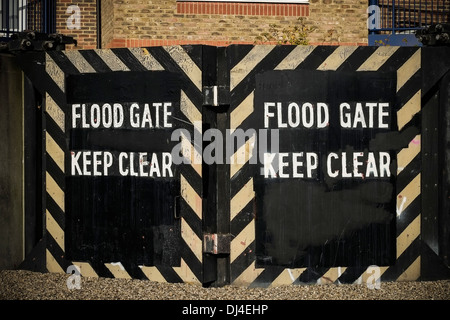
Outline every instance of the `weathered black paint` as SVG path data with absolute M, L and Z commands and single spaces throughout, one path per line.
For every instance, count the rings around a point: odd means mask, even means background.
M 0 96 L 0 134 L 3 138 L 0 142 L 0 213 L 1 217 L 0 232 L 0 269 L 11 269 L 15 268 L 20 264 L 25 247 L 23 240 L 22 233 L 25 223 L 23 214 L 25 205 L 22 201 L 24 197 L 23 160 L 25 156 L 23 146 L 24 135 L 21 124 L 24 120 L 21 99 L 23 92 L 23 75 L 12 56 L 0 54 L 0 89 L 2 93 Z
M 66 223 L 67 244 L 66 253 L 69 258 L 75 261 L 88 259 L 88 260 L 107 263 L 112 262 L 131 261 L 139 265 L 153 265 L 157 264 L 173 266 L 179 265 L 180 249 L 180 223 L 175 217 L 175 196 L 179 194 L 179 183 L 175 181 L 157 181 L 150 179 L 123 177 L 71 177 L 68 182 L 68 187 L 66 191 L 71 197 L 67 208 L 68 216 Z
M 422 112 L 421 131 L 423 139 L 422 146 L 422 155 L 419 166 L 423 169 L 422 182 L 422 200 L 420 204 L 422 213 L 421 222 L 422 231 L 421 254 L 421 280 L 432 280 L 450 278 L 450 206 L 449 195 L 450 177 L 449 172 L 450 96 L 450 60 L 443 58 L 450 54 L 450 47 L 423 47 L 422 52 L 422 66 L 424 70 L 422 80 Z
M 43 112 L 42 109 L 42 97 L 39 92 L 35 89 L 32 82 L 28 77 L 24 76 L 24 126 L 27 130 L 24 130 L 24 154 L 25 194 L 25 252 L 25 257 L 29 254 L 38 242 L 43 237 L 43 224 L 44 218 L 42 212 L 42 153 L 42 141 L 36 137 L 41 137 Z
M 440 107 L 439 114 L 441 120 L 439 124 L 439 167 L 439 185 L 440 201 L 438 214 L 439 224 L 439 255 L 447 267 L 447 272 L 450 267 L 450 168 L 450 86 L 450 72 L 447 72 L 441 83 L 440 92 Z M 450 62 L 447 67 L 450 69 Z
M 312 226 L 306 231 L 324 238 L 324 231 L 339 234 L 338 238 L 299 250 L 292 240 L 279 254 L 282 259 L 309 266 L 293 284 L 312 281 L 321 277 L 328 269 L 326 265 L 350 265 L 338 280 L 342 282 L 354 282 L 364 272 L 368 264 L 378 260 L 389 267 L 383 275 L 383 280 L 396 280 L 419 256 L 421 263 L 421 279 L 449 278 L 449 220 L 448 180 L 449 88 L 449 48 L 424 48 L 420 49 L 422 71 L 413 76 L 396 95 L 404 103 L 421 87 L 423 107 L 434 99 L 439 100 L 439 110 L 428 108 L 424 117 L 420 111 L 400 132 L 393 128 L 387 132 L 368 136 L 362 141 L 353 141 L 350 136 L 345 137 L 347 144 L 360 143 L 370 150 L 384 150 L 388 144 L 393 151 L 403 148 L 418 134 L 422 134 L 422 149 L 436 148 L 435 135 L 424 129 L 438 122 L 438 166 L 431 165 L 421 152 L 396 178 L 396 190 L 402 190 L 417 173 L 422 171 L 423 182 L 438 180 L 439 204 L 432 203 L 437 198 L 432 188 L 422 188 L 421 193 L 396 222 L 394 234 L 389 233 L 391 223 L 371 223 L 362 230 L 358 227 L 374 217 L 363 214 L 358 221 L 351 213 L 349 221 L 329 218 L 346 206 L 355 211 L 362 210 L 348 200 L 358 199 L 362 205 L 368 205 L 367 197 L 373 202 L 380 201 L 379 207 L 371 207 L 370 212 L 381 219 L 383 211 L 391 209 L 389 199 L 391 181 L 367 181 L 350 185 L 338 180 L 321 181 L 321 175 L 294 185 L 292 181 L 273 180 L 271 184 L 264 185 L 255 180 L 256 202 L 248 204 L 234 221 L 229 224 L 229 200 L 248 179 L 253 169 L 246 165 L 230 180 L 228 165 L 203 167 L 203 185 L 192 182 L 195 190 L 201 195 L 202 188 L 208 189 L 202 195 L 206 210 L 204 221 L 200 221 L 178 194 L 172 200 L 166 190 L 174 188 L 170 194 L 177 194 L 176 182 L 144 180 L 128 177 L 73 177 L 71 182 L 66 180 L 65 174 L 45 151 L 45 133 L 49 133 L 62 150 L 90 148 L 101 150 L 141 151 L 148 143 L 153 150 L 163 150 L 165 132 L 150 130 L 152 138 L 146 136 L 146 130 L 122 129 L 118 131 L 86 130 L 74 129 L 67 137 L 44 111 L 45 103 L 36 115 L 37 128 L 42 134 L 36 136 L 37 169 L 36 182 L 36 213 L 25 217 L 31 227 L 36 223 L 36 235 L 42 233 L 42 221 L 49 212 L 63 230 L 67 241 L 74 237 L 91 237 L 95 233 L 106 236 L 109 242 L 129 239 L 133 246 L 121 243 L 116 251 L 111 243 L 103 252 L 100 239 L 83 247 L 66 243 L 66 251 L 62 250 L 49 233 L 45 233 L 21 266 L 37 271 L 46 271 L 45 260 L 46 252 L 50 252 L 64 271 L 72 263 L 69 259 L 70 250 L 78 251 L 80 260 L 89 262 L 99 276 L 113 276 L 104 264 L 117 257 L 129 260 L 120 261 L 132 277 L 145 278 L 137 264 L 163 263 L 156 267 L 168 282 L 183 281 L 169 265 L 179 263 L 171 259 L 179 252 L 196 275 L 207 274 L 204 281 L 213 281 L 216 274 L 219 286 L 233 281 L 255 261 L 255 247 L 265 255 L 265 243 L 254 243 L 260 240 L 269 242 L 268 234 L 263 232 L 270 223 L 285 229 L 281 221 L 286 205 L 307 211 L 314 207 L 328 207 L 330 211 L 326 222 L 312 214 L 307 217 Z M 177 230 L 180 208 L 186 209 L 184 216 L 197 235 L 201 236 L 202 231 L 223 232 L 237 235 L 256 213 L 257 237 L 231 265 L 232 271 L 231 280 L 229 258 L 223 255 L 214 261 L 204 259 L 200 265 L 182 242 L 179 248 L 175 245 L 179 237 L 172 238 L 158 246 L 153 240 L 172 232 L 159 222 L 164 218 Z M 66 75 L 76 75 L 80 73 L 61 52 L 35 53 L 30 52 L 15 57 L 24 72 L 43 97 L 48 93 L 60 107 L 68 103 L 101 103 L 101 100 L 67 100 L 66 95 L 45 71 L 45 54 L 49 55 Z M 253 46 L 231 46 L 223 49 L 201 46 L 183 47 L 198 67 L 203 68 L 203 86 L 226 86 L 231 68 L 249 53 Z M 224 130 L 229 128 L 229 114 L 226 109 L 231 100 L 230 109 L 255 89 L 254 78 L 267 70 L 271 70 L 294 48 L 290 46 L 278 46 L 251 71 L 248 77 L 225 97 L 219 96 L 220 109 L 204 105 L 204 123 Z M 417 216 L 418 211 L 421 215 L 421 222 L 425 230 L 396 261 L 383 262 L 392 252 L 377 256 L 383 242 L 395 247 L 395 239 Z M 204 97 L 186 78 L 163 47 L 146 48 L 167 71 L 158 74 L 177 73 L 181 80 L 180 85 L 194 103 L 199 107 Z M 109 89 L 103 81 L 103 74 L 90 82 L 105 102 L 110 103 L 113 96 L 123 100 L 123 104 L 145 100 L 128 93 L 143 90 L 143 83 L 137 85 L 142 89 L 130 88 L 131 83 L 117 81 L 115 86 L 122 89 L 110 96 L 102 92 Z M 299 190 L 310 192 L 292 199 L 292 206 L 286 200 L 285 193 L 280 193 L 279 199 L 267 205 L 282 215 L 269 217 L 268 224 L 261 220 L 260 208 L 264 209 L 264 192 L 277 193 L 281 182 L 286 185 L 287 192 L 297 195 Z M 264 270 L 251 285 L 269 285 L 285 269 L 262 255 L 257 257 L 257 263 L 264 266 Z M 379 48 L 373 47 L 360 47 L 337 69 L 339 73 L 354 71 Z M 46 174 L 50 174 L 66 194 L 67 212 L 63 212 L 38 181 L 45 181 Z M 336 48 L 317 46 L 296 70 L 315 70 Z M 400 48 L 376 73 L 396 71 L 418 48 Z M 127 48 L 110 50 L 133 72 L 147 73 L 146 69 Z M 96 71 L 111 76 L 115 74 L 93 50 L 79 52 Z M 89 199 L 87 212 L 99 209 L 101 220 L 81 220 L 88 213 L 77 211 L 75 201 L 82 202 Z M 162 191 L 164 200 L 157 209 L 149 201 L 147 191 L 156 189 Z M 71 204 L 71 188 L 80 190 L 82 185 L 97 191 L 97 197 L 80 191 Z M 328 197 L 336 206 L 315 201 L 311 202 L 308 193 Z M 329 139 L 326 135 L 317 131 L 304 140 L 306 147 L 315 139 Z M 115 198 L 127 199 L 128 206 L 122 218 L 115 205 L 125 206 Z M 32 125 L 25 124 L 25 136 L 33 139 Z M 286 217 L 284 221 L 295 224 L 302 216 Z M 139 208 L 139 203 L 149 206 L 148 216 Z M 439 245 L 438 254 L 429 246 L 430 240 Z M 335 187 L 340 197 L 327 191 L 328 185 Z M 115 228 L 99 230 L 110 221 L 115 224 Z M 66 124 L 70 124 L 70 108 L 66 105 Z M 196 175 L 190 167 L 183 173 L 188 177 Z M 73 217 L 81 217 L 79 221 L 70 221 L 70 214 L 67 210 L 73 210 Z M 32 232 L 26 231 L 26 242 L 35 237 Z M 103 197 L 104 190 L 109 190 L 114 199 Z M 296 260 L 291 257 L 298 252 L 307 254 Z M 294 225 L 288 225 L 286 232 L 297 232 Z M 310 237 L 294 234 L 294 241 Z M 131 190 L 136 191 L 141 199 L 136 202 Z M 135 223 L 144 216 L 148 217 L 142 225 Z M 76 235 L 76 226 L 86 231 Z M 26 173 L 26 183 L 31 182 L 30 173 Z M 169 210 L 168 216 L 161 216 L 162 210 Z M 285 239 L 278 238 L 276 244 L 283 244 Z M 120 185 L 130 189 L 119 192 Z M 353 226 L 360 230 L 347 232 Z M 320 233 L 314 225 L 324 228 Z M 331 136 L 331 141 L 338 141 L 337 137 Z M 304 137 L 306 130 L 298 130 Z M 146 253 L 142 250 L 144 246 L 150 250 Z M 253 124 L 244 123 L 244 129 Z M 432 142 L 433 146 L 427 146 L 426 141 Z M 176 211 L 172 220 L 172 208 Z M 322 144 L 331 146 L 327 140 Z M 183 121 L 176 124 L 183 127 Z M 131 248 L 136 252 L 126 252 Z
M 67 103 L 77 103 L 126 102 L 146 102 L 165 101 L 179 95 L 180 81 L 179 75 L 175 73 L 166 71 L 138 72 L 140 71 L 118 71 L 113 72 L 74 74 L 70 74 L 66 76 L 66 86 L 71 89 L 67 91 Z
M 255 106 L 254 117 L 250 120 L 255 128 L 264 128 L 264 101 L 282 101 L 285 113 L 288 103 L 325 102 L 329 108 L 329 125 L 324 128 L 279 128 L 279 152 L 315 152 L 319 156 L 319 167 L 315 175 L 308 179 L 303 171 L 305 178 L 265 178 L 259 172 L 262 165 L 255 165 L 254 179 L 256 196 L 256 247 L 257 265 L 264 266 L 272 265 L 292 268 L 313 266 L 317 267 L 385 265 L 392 264 L 395 258 L 395 175 L 396 169 L 395 158 L 397 149 L 406 146 L 409 140 L 400 141 L 388 137 L 396 133 L 396 75 L 389 72 L 341 72 L 304 70 L 300 71 L 271 71 L 256 75 Z M 353 170 L 352 151 L 370 152 L 379 151 L 389 152 L 391 156 L 390 177 L 332 178 L 327 175 L 326 158 L 329 152 L 347 152 L 347 171 Z M 385 120 L 390 128 L 341 128 L 339 121 L 339 104 L 343 102 L 391 102 L 390 111 Z M 277 129 L 274 120 L 269 129 Z M 365 173 L 366 162 L 359 169 Z
M 212 106 L 212 99 L 205 99 L 202 111 L 202 126 L 203 132 L 212 128 L 220 130 L 222 136 L 226 136 L 226 131 L 229 127 L 229 119 L 228 115 L 229 103 L 229 80 L 227 67 L 226 48 L 219 48 L 205 47 L 204 55 L 203 78 L 203 85 L 211 87 L 215 85 L 225 90 L 218 90 L 218 99 L 220 106 Z M 229 210 L 230 204 L 227 190 L 229 190 L 229 166 L 221 164 L 210 164 L 202 163 L 203 197 L 203 233 L 229 234 L 230 230 L 229 219 Z M 203 253 L 204 284 L 208 286 L 222 286 L 230 283 L 229 254 L 213 254 Z M 206 140 L 203 144 L 203 150 L 209 145 Z M 226 149 L 224 144 L 222 151 L 225 155 Z
M 103 263 L 116 262 L 128 263 L 132 273 L 136 275 L 137 265 L 181 266 L 181 228 L 179 216 L 180 204 L 180 180 L 178 167 L 172 163 L 173 177 L 143 177 L 121 176 L 117 166 L 111 166 L 107 176 L 95 177 L 91 175 L 83 176 L 70 174 L 70 165 L 65 165 L 69 173 L 66 177 L 66 258 L 73 261 L 90 261 L 99 268 Z M 150 157 L 152 153 L 170 153 L 172 149 L 180 141 L 171 141 L 171 135 L 174 129 L 189 127 L 185 122 L 178 120 L 184 118 L 180 111 L 180 78 L 178 74 L 166 71 L 144 72 L 129 71 L 83 74 L 69 74 L 66 78 L 68 109 L 66 115 L 68 147 L 71 152 L 90 151 L 105 151 L 111 154 L 117 165 L 120 152 L 147 153 Z M 117 128 L 82 128 L 81 121 L 73 128 L 71 111 L 72 104 L 84 104 L 88 110 L 94 103 L 98 104 L 107 103 L 111 105 L 119 102 L 123 107 L 124 124 Z M 133 128 L 130 124 L 130 108 L 133 103 L 138 103 L 143 109 L 145 102 L 151 106 L 154 103 L 171 102 L 171 115 L 168 119 L 173 127 L 155 127 L 155 109 L 150 108 L 150 114 L 153 120 L 153 127 Z M 137 169 L 139 165 L 139 158 L 135 157 L 133 166 Z M 66 163 L 71 164 L 70 155 L 66 155 Z

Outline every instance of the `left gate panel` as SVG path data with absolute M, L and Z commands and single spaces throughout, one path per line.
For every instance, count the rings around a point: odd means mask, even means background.
M 83 276 L 150 279 L 154 281 L 202 283 L 202 172 L 201 145 L 194 143 L 194 136 L 201 134 L 202 79 L 201 60 L 201 47 L 191 46 L 50 52 L 46 53 L 45 66 L 48 82 L 45 89 L 45 200 L 46 266 L 49 272 L 64 272 L 73 264 Z

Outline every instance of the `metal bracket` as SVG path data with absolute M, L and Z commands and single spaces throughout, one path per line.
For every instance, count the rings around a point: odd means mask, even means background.
M 230 234 L 225 234 L 207 233 L 203 235 L 203 253 L 218 254 L 230 254 L 230 246 L 232 235 Z
M 216 85 L 214 86 L 204 86 L 203 89 L 203 95 L 204 99 L 203 101 L 203 105 L 216 106 L 216 107 L 229 104 L 229 87 L 227 86 Z

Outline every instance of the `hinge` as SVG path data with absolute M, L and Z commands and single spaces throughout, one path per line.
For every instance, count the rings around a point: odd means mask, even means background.
M 230 246 L 232 235 L 230 234 L 205 233 L 203 236 L 203 253 L 216 254 L 230 254 Z

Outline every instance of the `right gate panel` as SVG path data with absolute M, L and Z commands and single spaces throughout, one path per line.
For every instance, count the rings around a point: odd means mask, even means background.
M 234 154 L 230 158 L 230 232 L 234 237 L 231 243 L 231 282 L 238 285 L 267 286 L 301 283 L 366 282 L 370 276 L 375 280 L 417 280 L 420 276 L 421 173 L 420 168 L 421 135 L 420 130 L 421 90 L 421 48 L 392 47 L 238 46 L 230 46 L 228 50 L 230 77 L 230 128 L 234 135 Z

